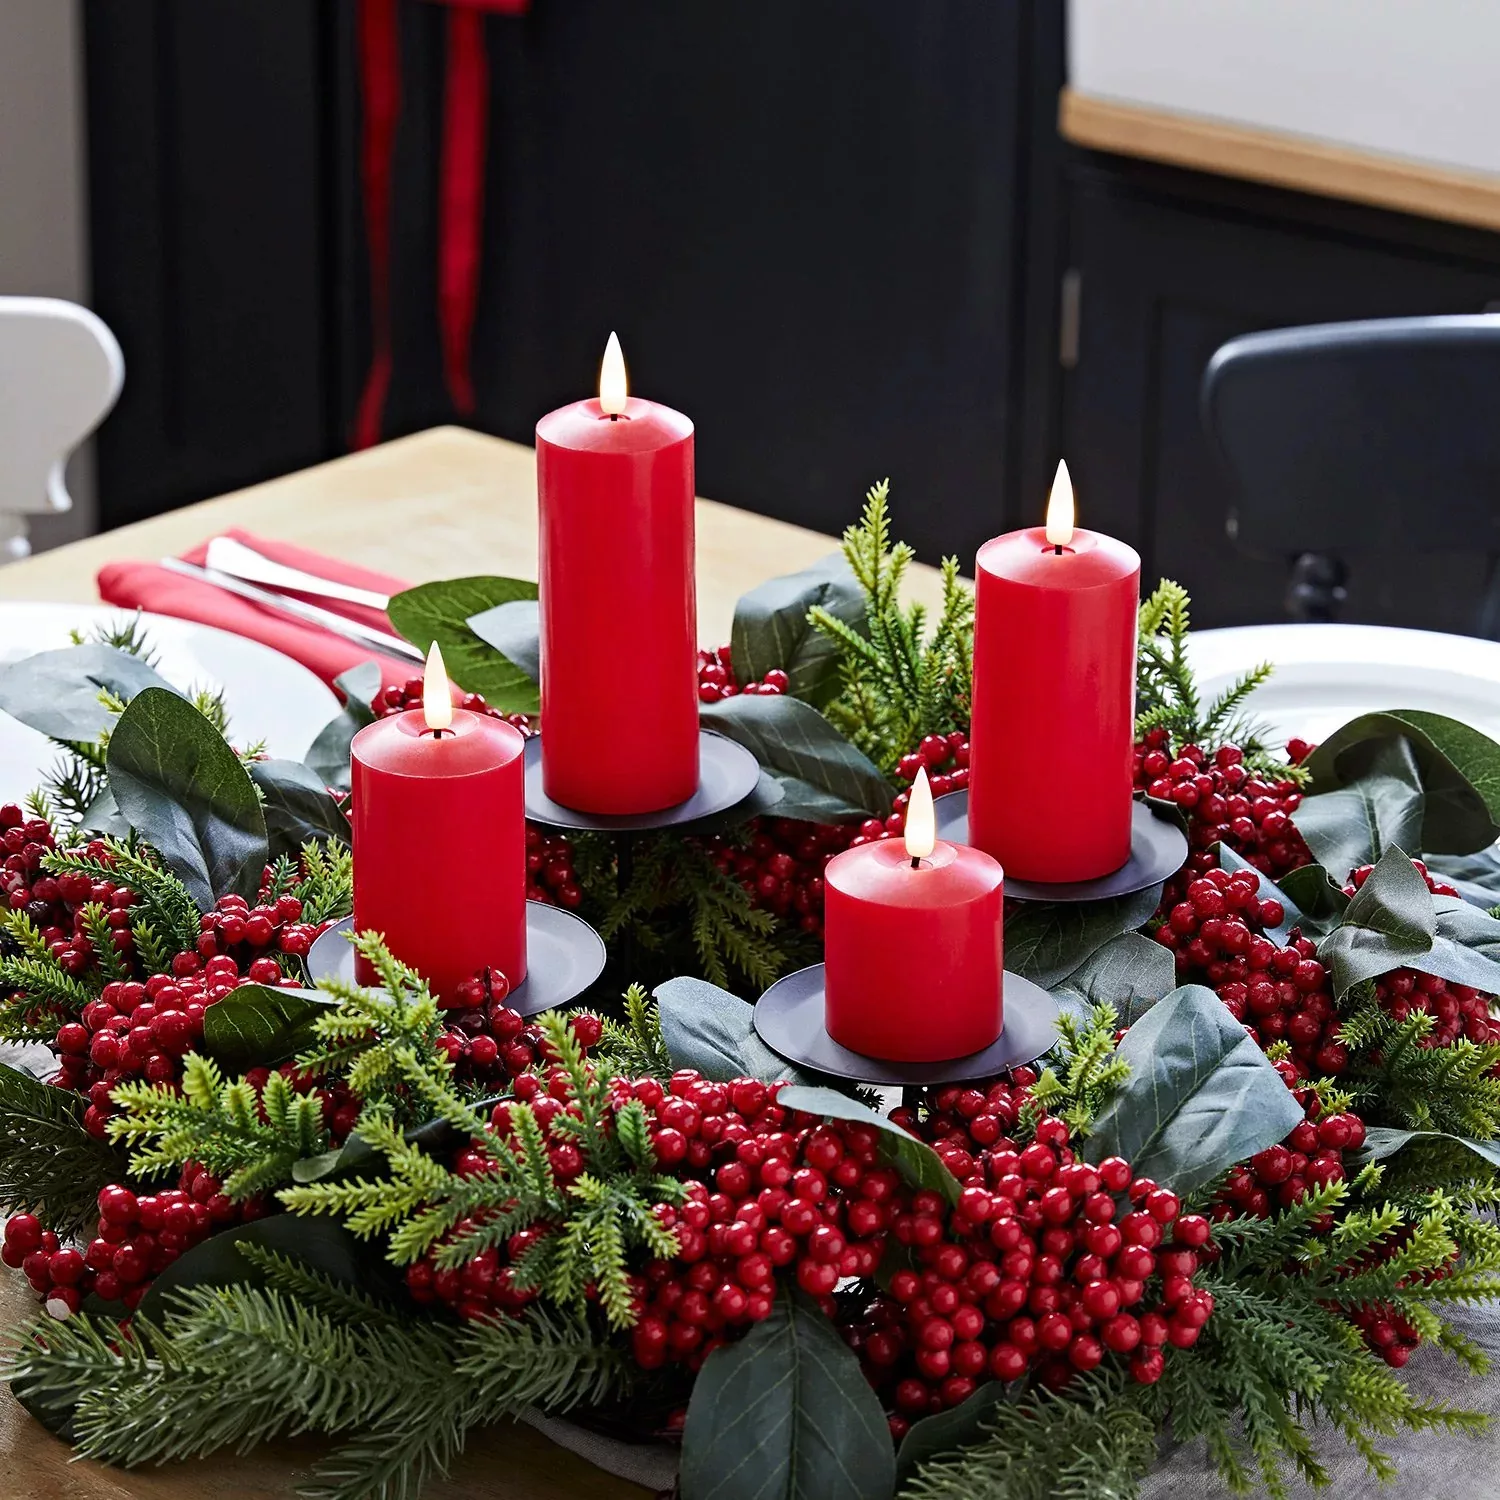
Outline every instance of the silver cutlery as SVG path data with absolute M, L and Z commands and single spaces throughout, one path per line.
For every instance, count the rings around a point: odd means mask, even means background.
M 198 566 L 175 557 L 161 559 L 161 566 L 173 572 L 196 579 L 306 623 L 318 626 L 344 638 L 387 654 L 419 663 L 426 661 L 423 652 L 395 635 L 365 625 L 301 600 L 275 593 L 220 570 Z
M 206 561 L 208 569 L 278 591 L 289 590 L 367 607 L 384 612 L 389 604 L 389 597 L 374 591 L 336 582 L 274 560 L 232 537 L 218 536 L 208 543 Z

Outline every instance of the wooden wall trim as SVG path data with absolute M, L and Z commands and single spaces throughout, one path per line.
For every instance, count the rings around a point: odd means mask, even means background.
M 1500 177 L 1408 161 L 1300 137 L 1080 94 L 1065 86 L 1059 96 L 1059 129 L 1064 138 L 1078 146 L 1390 209 L 1401 212 L 1500 231 Z

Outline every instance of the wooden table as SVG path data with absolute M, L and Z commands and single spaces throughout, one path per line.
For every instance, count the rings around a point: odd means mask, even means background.
M 457 575 L 491 573 L 535 577 L 537 554 L 534 455 L 528 448 L 455 428 L 441 428 L 132 525 L 0 569 L 0 597 L 95 602 L 94 574 L 106 561 L 177 554 L 230 525 L 304 545 L 417 582 Z M 0 1496 L 7 1500 L 262 1500 L 291 1494 L 323 1449 L 320 1443 L 284 1443 L 241 1459 L 226 1454 L 193 1464 L 127 1472 L 84 1461 L 69 1464 L 69 1450 L 17 1405 L 6 1390 L 0 1394 Z M 698 501 L 699 633 L 705 644 L 727 641 L 735 598 L 766 578 L 802 568 L 834 550 L 833 538 L 709 501 Z M 603 1473 L 519 1423 L 475 1434 L 449 1481 L 427 1489 L 432 1500 L 564 1500 L 583 1494 L 602 1500 L 642 1500 L 645 1490 Z M 15 1327 L 38 1308 L 20 1275 L 0 1271 L 0 1327 Z M 912 568 L 909 593 L 935 607 L 940 599 L 939 574 L 930 567 Z M 850 519 L 857 516 L 861 497 L 850 495 Z

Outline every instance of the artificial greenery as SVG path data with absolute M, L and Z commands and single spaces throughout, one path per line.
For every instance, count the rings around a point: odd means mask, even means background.
M 972 687 L 974 599 L 971 589 L 960 581 L 957 557 L 942 560 L 943 602 L 929 636 L 926 608 L 918 602 L 903 606 L 898 593 L 915 552 L 906 542 L 892 542 L 888 506 L 889 482 L 884 480 L 869 490 L 861 520 L 846 530 L 842 540 L 844 554 L 865 599 L 864 621 L 851 624 L 819 605 L 808 613 L 812 625 L 839 648 L 841 690 L 825 711 L 830 721 L 887 773 L 928 734 L 967 730 Z
M 1062 1117 L 1077 1136 L 1086 1137 L 1096 1116 L 1129 1076 L 1129 1065 L 1116 1054 L 1117 1014 L 1112 1006 L 1105 1004 L 1093 1007 L 1085 1024 L 1066 1009 L 1058 1012 L 1059 1041 L 1053 1055 L 1056 1060 L 1045 1065 L 1023 1109 L 1020 1124 L 1023 1134 L 1029 1134 L 1040 1114 L 1049 1113 Z

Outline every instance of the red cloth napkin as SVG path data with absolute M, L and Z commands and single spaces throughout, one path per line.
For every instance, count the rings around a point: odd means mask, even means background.
M 421 671 L 419 666 L 288 617 L 199 580 L 180 575 L 153 563 L 129 561 L 105 564 L 96 577 L 100 598 L 109 604 L 140 609 L 206 624 L 258 641 L 300 662 L 331 686 L 334 678 L 361 662 L 375 660 L 381 667 L 385 686 L 399 686 Z M 408 587 L 403 580 L 335 560 L 288 543 L 266 539 L 233 528 L 225 533 L 277 562 L 332 580 L 390 595 Z M 391 626 L 384 612 L 307 595 L 308 601 L 345 617 L 389 632 Z M 204 564 L 207 542 L 185 554 L 186 561 Z

